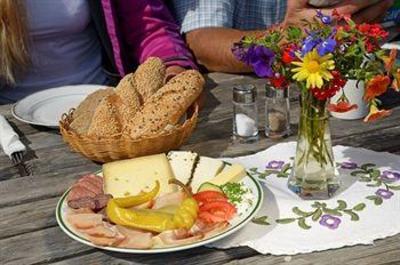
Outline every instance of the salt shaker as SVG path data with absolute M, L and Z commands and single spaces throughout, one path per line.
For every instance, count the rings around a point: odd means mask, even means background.
M 266 118 L 265 127 L 265 133 L 267 137 L 272 138 L 280 138 L 286 136 L 290 134 L 290 104 L 288 95 L 289 91 L 289 88 L 275 88 L 267 84 L 265 88 L 266 92 L 265 105 L 265 120 Z
M 257 91 L 255 86 L 250 84 L 246 85 L 236 85 L 233 89 L 233 137 L 241 142 L 250 142 L 258 139 L 258 115 L 256 99 L 257 97 Z

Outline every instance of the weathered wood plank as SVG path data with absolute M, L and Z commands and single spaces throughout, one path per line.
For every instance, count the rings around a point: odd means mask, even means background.
M 16 206 L 0 208 L 0 239 L 43 229 L 57 225 L 55 215 L 55 210 L 59 197 L 41 200 L 40 200 Z
M 298 255 L 290 257 L 276 256 L 268 256 L 258 255 L 248 258 L 233 261 L 226 264 L 233 265 L 281 265 L 285 264 L 296 265 L 312 264 L 325 265 L 360 265 L 358 264 L 369 265 L 400 264 L 400 258 L 399 254 L 400 244 L 400 234 L 383 240 L 377 240 L 374 245 L 349 247 L 333 250 L 327 250 L 327 251 Z

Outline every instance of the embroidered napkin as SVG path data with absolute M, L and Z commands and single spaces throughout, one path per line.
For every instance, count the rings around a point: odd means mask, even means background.
M 19 136 L 18 135 L 13 129 L 5 118 L 4 116 L 0 115 L 0 143 L 2 148 L 6 155 L 10 157 L 12 153 L 20 151 L 26 151 L 26 148 L 24 144 L 19 140 Z
M 374 240 L 392 236 L 400 232 L 400 157 L 389 153 L 380 153 L 364 149 L 342 146 L 335 146 L 333 150 L 342 182 L 342 187 L 334 198 L 322 201 L 307 201 L 299 198 L 287 188 L 287 180 L 292 166 L 295 153 L 296 143 L 291 142 L 276 145 L 266 150 L 253 155 L 234 158 L 228 158 L 223 160 L 244 164 L 253 176 L 263 182 L 265 199 L 255 221 L 250 223 L 241 230 L 227 238 L 214 243 L 209 246 L 223 249 L 241 246 L 248 246 L 263 254 L 284 255 L 290 255 L 343 247 L 359 244 L 372 244 Z

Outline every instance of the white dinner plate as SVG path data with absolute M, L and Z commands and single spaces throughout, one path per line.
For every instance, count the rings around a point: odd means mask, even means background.
M 62 114 L 67 112 L 72 108 L 77 107 L 85 98 L 89 94 L 99 89 L 107 88 L 102 85 L 92 85 L 86 84 L 84 85 L 80 85 L 66 86 L 48 89 L 32 94 L 26 97 L 14 104 L 11 111 L 13 115 L 16 119 L 29 124 L 54 128 L 58 128 L 58 124 Z
M 73 227 L 67 220 L 66 216 L 68 208 L 66 198 L 70 190 L 69 188 L 63 195 L 59 201 L 56 208 L 56 218 L 58 223 L 61 228 L 68 236 L 77 241 L 86 245 L 97 248 L 117 252 L 136 254 L 145 254 L 166 253 L 180 251 L 206 245 L 226 237 L 237 231 L 247 224 L 256 215 L 260 208 L 263 201 L 263 191 L 258 181 L 248 174 L 243 180 L 243 182 L 252 192 L 254 196 L 254 202 L 245 213 L 240 216 L 237 216 L 230 221 L 230 226 L 225 230 L 211 237 L 192 243 L 184 245 L 167 247 L 163 248 L 143 249 L 122 248 L 116 247 L 104 247 L 95 245 L 81 236 Z

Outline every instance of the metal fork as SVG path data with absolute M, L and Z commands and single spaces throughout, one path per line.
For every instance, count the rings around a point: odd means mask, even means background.
M 29 164 L 24 161 L 24 151 L 19 151 L 11 154 L 11 159 L 14 165 L 18 170 L 21 177 L 27 176 L 31 176 L 33 173 L 32 169 L 32 165 Z

